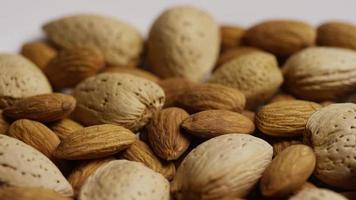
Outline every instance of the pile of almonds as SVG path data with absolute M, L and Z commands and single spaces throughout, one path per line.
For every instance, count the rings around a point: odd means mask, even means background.
M 82 14 L 59 18 L 44 24 L 43 29 L 47 37 L 44 41 L 31 41 L 23 45 L 21 54 L 0 53 L 0 199 L 11 200 L 230 200 L 246 199 L 335 200 L 356 199 L 356 103 L 356 60 L 356 25 L 340 22 L 327 22 L 316 28 L 307 23 L 293 20 L 269 20 L 245 29 L 237 26 L 219 26 L 209 14 L 202 10 L 188 6 L 177 6 L 164 11 L 153 23 L 146 39 L 131 25 L 110 17 Z

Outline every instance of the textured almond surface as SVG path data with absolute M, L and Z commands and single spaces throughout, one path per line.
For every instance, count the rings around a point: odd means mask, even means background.
M 192 115 L 181 123 L 181 127 L 189 133 L 195 136 L 206 138 L 210 138 L 225 134 L 234 133 L 242 133 L 249 134 L 254 132 L 255 128 L 254 123 L 250 119 L 246 117 L 241 114 L 235 112 L 223 110 L 206 110 Z
M 259 48 L 260 48 L 282 57 L 288 56 L 306 47 L 312 46 L 314 44 L 316 36 L 316 30 L 310 25 L 304 22 L 299 21 L 287 20 L 272 20 L 268 21 L 262 22 L 250 28 L 245 32 L 243 40 L 245 44 Z
M 215 70 L 227 62 L 237 57 L 245 55 L 253 52 L 260 51 L 262 51 L 258 49 L 253 47 L 244 46 L 240 46 L 238 47 L 232 48 L 225 51 L 221 53 L 219 57 L 216 65 Z
M 277 59 L 272 54 L 261 52 L 253 52 L 233 59 L 228 62 L 224 64 L 218 69 L 214 73 L 209 81 L 209 82 L 213 83 L 217 83 L 240 90 L 246 97 L 247 101 L 247 108 L 253 108 L 267 100 L 275 94 L 283 81 L 282 73 L 278 67 Z
M 269 104 L 264 106 L 257 112 L 256 119 L 256 124 L 259 130 L 268 135 L 280 137 L 290 137 L 302 135 L 305 129 L 306 123 L 311 114 L 321 107 L 319 104 L 313 102 L 297 100 L 290 100 L 288 101 L 280 101 Z
M 158 82 L 159 81 L 159 77 L 158 77 L 152 73 L 149 72 L 142 69 L 136 68 L 132 68 L 116 66 L 110 66 L 105 69 L 104 72 L 113 73 L 126 73 L 134 75 L 154 82 Z
M 57 135 L 46 126 L 40 122 L 24 119 L 14 121 L 9 128 L 8 133 L 9 136 L 16 138 L 33 147 L 48 157 L 51 158 L 54 151 L 57 147 L 59 145 L 60 141 Z
M 72 96 L 59 93 L 53 93 L 49 94 L 38 95 L 34 96 L 25 98 L 18 101 L 13 105 L 4 109 L 4 114 L 9 117 L 15 119 L 27 118 L 28 119 L 44 122 L 51 122 L 59 120 L 64 118 L 68 116 L 74 109 L 76 105 L 76 100 Z
M 283 138 L 282 140 L 277 140 L 272 142 L 273 150 L 273 155 L 274 157 L 280 153 L 285 149 L 292 145 L 301 144 L 302 144 L 302 141 L 297 139 L 291 138 L 293 139 L 287 139 Z
M 78 14 L 80 15 L 69 16 L 54 20 L 44 25 L 43 29 L 49 38 L 56 44 L 64 48 L 72 48 L 76 47 L 93 48 L 100 50 L 103 54 L 106 62 L 113 64 L 124 65 L 136 63 L 140 53 L 141 53 L 143 43 L 142 38 L 136 29 L 130 25 L 113 18 L 102 16 L 86 14 Z
M 350 103 L 342 103 L 340 104 L 334 104 L 324 107 L 313 114 L 309 119 L 306 126 L 305 141 L 309 143 L 314 149 L 317 159 L 317 163 L 314 175 L 320 180 L 330 185 L 347 189 L 356 189 L 356 180 L 354 177 L 356 169 L 356 154 L 355 150 L 356 126 L 356 104 Z
M 162 77 L 184 77 L 188 79 L 197 81 L 205 78 L 207 74 L 209 74 L 215 64 L 219 51 L 220 40 L 219 27 L 211 16 L 204 11 L 198 9 L 190 6 L 176 6 L 165 11 L 157 18 L 151 27 L 147 43 L 148 50 L 147 57 L 150 69 L 156 74 Z
M 55 156 L 58 158 L 71 160 L 88 159 L 99 158 L 107 156 L 112 155 L 127 148 L 136 140 L 136 136 L 129 130 L 125 128 L 120 126 L 107 124 L 97 125 L 87 127 L 76 131 L 69 136 L 63 139 L 58 147 L 55 152 Z
M 162 80 L 158 83 L 162 88 L 164 91 L 166 98 L 165 102 L 164 107 L 167 107 L 176 106 L 177 103 L 180 98 L 189 88 L 193 87 L 195 83 L 187 79 L 177 77 L 179 78 L 169 78 Z
M 139 77 L 128 74 L 114 73 L 103 73 L 89 78 L 77 85 L 77 86 L 73 94 L 77 101 L 77 106 L 74 115 L 75 119 L 84 125 L 91 125 L 107 123 L 121 125 L 134 131 L 138 130 L 146 124 L 152 116 L 152 112 L 158 110 L 163 106 L 165 98 L 164 92 L 156 83 Z
M 179 107 L 183 107 L 187 111 L 192 113 L 207 110 L 216 109 L 229 110 L 239 112 L 241 112 L 245 106 L 246 99 L 243 93 L 236 89 L 225 86 L 218 84 L 197 84 L 185 91 L 185 93 L 180 96 L 177 103 Z
M 94 75 L 104 67 L 104 59 L 100 52 L 94 50 L 83 48 L 74 48 L 66 50 L 62 50 L 55 58 L 50 61 L 48 65 L 44 70 L 45 73 L 52 85 L 54 87 L 58 89 L 65 88 L 73 87 L 81 81 L 89 77 Z
M 266 142 L 253 136 L 244 134 L 229 134 L 216 137 L 201 144 L 189 153 L 177 170 L 177 173 L 171 185 L 171 190 L 178 200 L 188 199 L 192 200 L 199 199 L 209 199 L 213 200 L 224 199 L 234 199 L 246 196 L 258 181 L 266 167 L 268 166 L 272 158 L 272 147 Z
M 50 129 L 54 131 L 54 132 L 61 140 L 69 136 L 74 132 L 82 128 L 83 128 L 83 126 L 76 122 L 68 118 L 66 118 L 59 121 L 52 123 L 49 125 Z
M 328 22 L 320 25 L 317 30 L 317 41 L 318 45 L 323 46 L 332 46 L 346 48 L 356 50 L 356 26 L 350 23 L 342 22 L 338 22 L 334 21 L 336 22 Z
M 188 149 L 190 142 L 189 138 L 181 131 L 180 126 L 183 120 L 184 120 L 190 116 L 185 110 L 175 107 L 164 109 L 154 115 L 147 127 L 148 137 L 149 142 L 152 148 L 156 155 L 163 159 L 168 160 L 174 160 L 178 158 Z
M 245 29 L 239 26 L 225 25 L 220 27 L 221 46 L 221 50 L 224 51 L 226 50 L 240 45 L 242 36 L 243 36 Z
M 73 192 L 72 188 L 56 166 L 44 155 L 32 147 L 17 139 L 4 135 L 0 135 L 0 151 L 1 155 L 0 166 L 0 180 L 4 185 L 26 187 L 41 187 L 54 190 L 65 196 L 71 196 Z
M 284 65 L 283 70 L 284 76 L 286 81 L 285 85 L 289 92 L 299 98 L 317 101 L 334 100 L 353 92 L 356 84 L 356 51 L 346 49 L 329 47 L 310 47 L 295 54 L 288 59 Z
M 20 55 L 12 54 L 0 54 L 0 96 L 21 97 L 25 97 L 52 92 L 51 87 L 47 79 L 40 69 L 35 65 L 24 57 Z
M 99 199 L 112 200 L 125 200 L 129 199 L 142 200 L 169 200 L 169 183 L 161 174 L 157 173 L 140 163 L 126 160 L 119 160 L 115 161 L 112 161 L 99 168 L 94 174 L 90 176 L 83 186 L 79 196 L 79 200 L 95 200 Z
M 307 180 L 314 170 L 316 159 L 313 149 L 305 145 L 292 145 L 284 150 L 273 159 L 271 163 L 264 172 L 261 179 L 260 184 L 260 189 L 262 194 L 267 197 L 282 197 L 286 196 L 299 189 Z
M 58 193 L 52 190 L 38 187 L 1 187 L 0 190 L 0 199 L 7 200 L 71 200 L 71 198 L 65 197 Z
M 324 189 L 315 188 L 311 189 L 308 189 L 302 190 L 295 195 L 288 199 L 291 200 L 347 200 L 346 198 L 339 194 L 330 190 Z
M 26 43 L 22 46 L 21 53 L 22 55 L 26 57 L 34 63 L 41 69 L 44 69 L 47 65 L 51 59 L 52 59 L 57 55 L 57 51 L 53 48 L 47 43 L 45 42 L 40 41 L 36 42 L 32 42 Z

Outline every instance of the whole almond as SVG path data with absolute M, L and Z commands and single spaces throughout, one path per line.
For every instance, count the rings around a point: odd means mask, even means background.
M 253 136 L 245 134 L 229 134 L 213 138 L 199 145 L 187 155 L 179 167 L 176 175 L 171 185 L 171 191 L 175 196 L 177 200 L 190 199 L 235 199 L 246 196 L 258 181 L 265 169 L 271 161 L 272 157 L 272 148 L 267 142 Z
M 59 120 L 64 118 L 68 116 L 74 109 L 76 105 L 76 100 L 71 96 L 58 93 L 53 93 L 49 94 L 38 95 L 34 96 L 25 98 L 18 101 L 12 106 L 5 108 L 3 114 L 13 119 L 19 119 L 24 118 L 38 121 L 43 122 L 51 122 Z
M 236 89 L 218 84 L 203 83 L 205 84 L 197 84 L 185 91 L 185 93 L 181 95 L 177 102 L 178 106 L 183 108 L 189 112 L 192 113 L 198 112 L 206 110 L 216 109 L 236 111 L 237 112 L 241 112 L 244 108 L 246 100 L 243 93 Z
M 168 160 L 174 160 L 179 158 L 188 148 L 190 144 L 189 138 L 180 130 L 180 126 L 183 120 L 190 116 L 187 112 L 182 109 L 174 107 L 170 107 L 162 110 L 154 115 L 147 127 L 148 137 L 149 142 L 152 148 L 156 155 L 163 159 Z
M 243 36 L 243 40 L 245 44 L 259 48 L 270 52 L 276 55 L 281 57 L 285 57 L 290 55 L 302 49 L 313 45 L 315 41 L 316 35 L 316 30 L 310 25 L 304 22 L 299 21 L 287 20 L 272 20 L 268 21 L 262 22 L 248 29 Z
M 286 81 L 285 86 L 288 92 L 299 98 L 315 101 L 337 100 L 354 92 L 356 83 L 356 51 L 341 48 L 323 47 L 310 47 L 295 54 L 288 59 L 284 65 L 283 69 L 283 73 Z
M 0 134 L 6 134 L 10 125 L 9 124 L 9 123 L 4 117 L 2 113 L 3 112 L 0 108 Z
M 280 93 L 276 95 L 270 99 L 268 103 L 272 103 L 280 101 L 296 100 L 295 97 L 292 96 L 292 95 Z
M 311 114 L 321 107 L 319 104 L 312 102 L 308 101 L 296 100 L 290 100 L 288 101 L 278 101 L 274 103 L 268 104 L 264 106 L 257 112 L 256 119 L 256 124 L 259 130 L 266 134 L 271 136 L 282 137 L 290 137 L 299 136 L 303 134 L 305 127 L 307 121 Z
M 68 16 L 51 21 L 44 25 L 43 29 L 49 38 L 51 40 L 56 44 L 65 49 L 79 47 L 88 48 L 93 48 L 99 50 L 103 53 L 106 62 L 110 64 L 128 65 L 137 63 L 138 58 L 141 52 L 143 44 L 143 40 L 138 31 L 130 25 L 113 18 L 109 17 L 90 14 L 80 14 L 78 15 Z
M 169 182 L 160 174 L 143 165 L 142 163 L 124 160 L 115 160 L 117 161 L 112 161 L 102 166 L 89 177 L 81 189 L 79 196 L 79 200 L 95 200 L 99 199 L 112 200 L 124 200 L 128 199 L 143 200 L 170 200 L 169 189 Z
M 253 122 L 255 122 L 255 114 L 256 116 L 255 112 L 247 110 L 243 110 L 241 113 L 241 114 L 249 119 Z
M 162 163 L 162 161 L 158 158 L 147 144 L 139 140 L 136 140 L 133 144 L 122 153 L 121 156 L 126 159 L 132 161 L 140 162 L 155 171 L 162 174 L 164 176 L 169 180 L 170 180 L 174 177 L 175 173 L 175 168 L 173 163 Z
M 17 139 L 4 135 L 0 135 L 0 150 L 1 154 L 0 175 L 0 179 L 3 185 L 21 187 L 41 187 L 54 190 L 65 196 L 73 196 L 73 191 L 71 186 L 56 166 L 44 155 L 32 147 Z
M 100 52 L 94 50 L 83 48 L 74 48 L 60 51 L 58 55 L 50 61 L 48 65 L 44 70 L 44 71 L 52 86 L 58 89 L 74 87 L 81 81 L 89 77 L 94 75 L 104 67 L 104 59 Z
M 4 109 L 5 108 L 13 105 L 18 101 L 22 99 L 23 98 L 19 98 L 8 96 L 0 96 L 0 109 Z
M 71 160 L 78 160 L 100 158 L 111 155 L 115 154 L 129 147 L 136 140 L 136 136 L 129 130 L 125 128 L 120 126 L 107 124 L 101 125 L 96 125 L 83 128 L 76 131 L 72 134 L 62 140 L 60 144 L 54 153 L 57 158 Z
M 136 131 L 143 127 L 149 121 L 152 116 L 152 113 L 159 109 L 163 106 L 165 99 L 164 92 L 156 83 L 133 75 L 121 73 L 103 73 L 89 78 L 78 84 L 73 94 L 78 103 L 74 113 L 74 117 L 77 121 L 86 126 L 105 123 L 121 125 L 131 130 Z
M 49 125 L 50 129 L 62 140 L 69 136 L 74 132 L 78 130 L 83 128 L 83 126 L 76 122 L 68 118 L 65 118 L 61 120 L 50 124 Z
M 53 91 L 47 79 L 41 70 L 35 65 L 23 56 L 14 54 L 0 54 L 0 96 L 19 97 L 26 97 L 35 95 L 49 93 Z
M 221 50 L 224 51 L 240 45 L 242 37 L 244 33 L 245 29 L 239 26 L 225 25 L 220 27 L 221 46 Z
M 284 138 L 281 140 L 275 140 L 272 142 L 273 150 L 273 155 L 274 157 L 278 155 L 280 153 L 285 149 L 293 145 L 300 144 L 302 144 L 302 141 L 297 139 L 284 139 Z
M 39 68 L 43 70 L 52 59 L 57 55 L 57 51 L 53 48 L 46 42 L 40 41 L 36 41 L 34 42 L 30 42 L 26 43 L 22 46 L 21 53 L 22 55 L 26 57 L 39 67 Z
M 233 59 L 250 53 L 258 51 L 263 52 L 263 51 L 253 47 L 245 46 L 240 46 L 238 47 L 232 48 L 225 51 L 221 53 L 219 57 L 216 65 L 214 70 L 215 70 L 220 67 L 224 64 Z
M 317 41 L 318 45 L 323 46 L 331 46 L 351 49 L 356 50 L 356 27 L 354 24 L 343 22 L 339 22 L 333 21 L 335 22 L 327 22 L 320 25 L 317 30 Z
M 110 66 L 110 67 L 105 68 L 103 72 L 112 73 L 126 73 L 130 74 L 155 82 L 159 82 L 159 77 L 147 71 L 137 68 L 131 68 L 116 66 Z
M 249 119 L 241 114 L 235 112 L 224 110 L 207 110 L 191 115 L 189 118 L 185 119 L 181 125 L 181 127 L 189 133 L 197 137 L 210 138 L 225 134 L 235 133 L 239 133 L 250 134 L 254 132 L 255 128 L 254 123 Z
M 339 194 L 331 190 L 326 189 L 314 188 L 310 188 L 312 189 L 308 189 L 302 190 L 290 198 L 288 199 L 291 200 L 347 200 L 346 198 Z
M 60 141 L 57 135 L 53 132 L 46 126 L 40 122 L 24 119 L 14 121 L 9 128 L 8 133 L 9 136 L 16 138 L 33 147 L 48 157 L 51 158 L 54 151 L 57 147 L 59 145 Z
M 71 200 L 71 198 L 65 197 L 58 193 L 53 190 L 39 187 L 1 187 L 0 190 L 0 199 L 7 200 Z
M 247 108 L 254 108 L 260 104 L 266 101 L 276 93 L 283 81 L 283 78 L 276 59 L 274 55 L 267 53 L 256 51 L 235 58 L 224 64 L 218 69 L 214 73 L 208 82 L 221 84 L 230 87 L 240 90 L 246 97 Z
M 157 18 L 150 29 L 147 45 L 147 59 L 149 68 L 157 75 L 164 78 L 171 77 L 183 77 L 195 81 L 203 80 L 210 72 L 214 66 L 219 52 L 220 39 L 218 26 L 212 17 L 204 11 L 194 7 L 188 6 L 176 6 L 165 11 Z
M 195 83 L 187 79 L 183 78 L 168 78 L 163 80 L 162 80 L 158 83 L 164 91 L 166 98 L 165 102 L 164 107 L 168 107 L 177 106 L 177 103 L 180 98 L 189 88 L 193 87 L 193 86 Z
M 267 167 L 262 176 L 260 183 L 260 189 L 263 196 L 268 197 L 284 197 L 292 193 L 301 187 L 307 180 L 312 173 L 313 173 L 316 161 L 315 155 L 312 149 L 305 145 L 293 145 L 287 148 L 280 153 L 272 160 L 271 164 Z

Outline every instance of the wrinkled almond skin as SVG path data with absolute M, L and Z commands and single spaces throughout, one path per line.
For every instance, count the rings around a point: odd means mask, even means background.
M 253 46 L 270 52 L 280 57 L 286 57 L 304 48 L 311 46 L 315 43 L 316 35 L 316 30 L 310 25 L 304 22 L 299 21 L 287 20 L 272 20 L 260 23 L 250 28 L 246 31 L 244 35 L 243 40 L 246 45 Z
M 244 33 L 244 28 L 237 26 L 225 25 L 220 27 L 221 46 L 221 50 L 224 51 L 240 45 L 242 37 Z
M 76 105 L 76 100 L 71 96 L 58 93 L 53 93 L 49 94 L 38 95 L 34 96 L 25 98 L 18 101 L 13 105 L 4 109 L 3 113 L 10 118 L 15 119 L 19 119 L 24 118 L 42 122 L 51 122 L 59 120 L 64 118 L 68 116 L 74 109 Z
M 235 112 L 224 110 L 208 110 L 196 113 L 185 119 L 181 125 L 181 127 L 189 133 L 195 136 L 205 138 L 210 138 L 225 134 L 234 133 L 239 133 L 250 134 L 254 132 L 255 128 L 254 123 L 249 119 L 241 114 Z
M 179 78 L 175 77 L 177 78 L 169 78 L 162 80 L 158 83 L 164 91 L 166 97 L 166 101 L 165 102 L 164 107 L 171 107 L 176 106 L 178 101 L 183 94 L 196 83 L 184 78 Z
M 126 73 L 130 74 L 155 82 L 159 82 L 160 78 L 158 77 L 154 74 L 149 72 L 142 69 L 130 67 L 115 66 L 111 66 L 106 68 L 105 68 L 103 72 L 112 73 Z
M 271 136 L 282 137 L 290 137 L 299 136 L 303 134 L 305 127 L 307 121 L 311 114 L 321 107 L 319 104 L 313 102 L 298 100 L 291 100 L 287 101 L 278 101 L 274 103 L 268 104 L 264 106 L 257 112 L 256 119 L 256 124 L 259 130 L 266 134 Z
M 187 135 L 180 130 L 180 125 L 189 115 L 185 110 L 174 107 L 164 109 L 159 112 L 155 113 L 155 114 L 146 128 L 148 134 L 148 138 L 150 145 L 157 156 L 165 160 L 174 160 L 179 158 L 188 148 L 190 144 L 190 140 Z
M 62 140 L 69 136 L 74 132 L 78 130 L 83 128 L 84 127 L 80 124 L 68 118 L 66 118 L 59 121 L 49 124 L 49 128 Z
M 129 147 L 136 140 L 136 136 L 129 130 L 125 128 L 120 126 L 107 124 L 101 125 L 96 125 L 83 128 L 76 131 L 72 134 L 62 140 L 60 144 L 54 153 L 57 158 L 71 160 L 78 160 L 100 158 L 115 154 Z
M 50 61 L 48 65 L 44 70 L 44 71 L 52 86 L 58 89 L 74 87 L 81 81 L 89 77 L 94 75 L 104 67 L 104 59 L 100 52 L 98 51 L 86 48 L 74 48 L 60 51 L 58 55 Z
M 236 89 L 225 86 L 218 84 L 205 83 L 201 84 L 197 84 L 185 91 L 185 93 L 181 95 L 177 102 L 178 106 L 183 108 L 189 112 L 192 113 L 198 112 L 206 110 L 216 109 L 236 111 L 237 112 L 241 112 L 245 106 L 246 99 L 243 93 Z
M 57 55 L 57 51 L 53 48 L 46 42 L 41 41 L 38 41 L 34 42 L 30 42 L 26 43 L 22 46 L 21 53 L 23 55 L 33 62 L 34 63 L 41 69 L 45 69 L 49 62 Z
M 309 189 L 305 189 L 300 191 L 296 194 L 289 198 L 289 200 L 347 200 L 346 198 L 339 194 L 331 190 L 318 188 L 311 188 Z
M 342 22 L 338 22 L 334 21 L 336 22 L 327 22 L 323 24 L 320 25 L 317 30 L 317 44 L 321 46 L 331 46 L 351 49 L 356 50 L 356 26 L 350 23 Z
M 58 193 L 52 190 L 44 188 L 38 187 L 1 187 L 0 190 L 0 199 L 7 200 L 71 200 L 71 198 L 65 197 Z
M 280 153 L 285 149 L 289 147 L 290 146 L 298 144 L 302 144 L 302 141 L 297 139 L 285 139 L 283 138 L 282 140 L 278 140 L 272 141 L 273 151 L 273 155 L 274 157 L 278 155 Z
M 8 133 L 9 136 L 16 138 L 33 147 L 48 157 L 51 158 L 54 151 L 60 143 L 60 140 L 57 135 L 53 132 L 46 126 L 39 122 L 25 119 L 21 119 L 13 122 L 9 128 Z
M 309 177 L 313 172 L 315 167 L 316 159 L 315 155 L 312 149 L 305 145 L 292 145 L 284 150 L 273 159 L 271 163 L 264 172 L 261 179 L 260 185 L 260 189 L 264 197 L 284 197 L 292 193 L 298 189 L 306 182 Z
M 0 109 L 3 109 L 10 106 L 14 105 L 15 103 L 21 99 L 22 98 L 17 98 L 9 96 L 0 96 Z

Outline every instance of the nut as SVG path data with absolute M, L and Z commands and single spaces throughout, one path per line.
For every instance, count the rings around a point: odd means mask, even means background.
M 53 48 L 46 42 L 43 42 L 39 41 L 37 42 L 33 42 L 25 43 L 22 47 L 21 54 L 30 60 L 35 64 L 42 70 L 46 67 L 49 62 L 57 55 L 57 51 Z
M 318 45 L 323 46 L 331 46 L 351 49 L 356 50 L 356 28 L 353 24 L 342 22 L 326 22 L 318 27 L 317 32 L 317 41 Z

